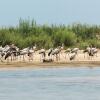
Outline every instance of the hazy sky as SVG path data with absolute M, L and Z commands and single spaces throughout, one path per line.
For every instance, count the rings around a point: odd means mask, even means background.
M 91 24 L 100 24 L 100 0 L 0 0 L 0 26 L 2 26 L 7 25 L 5 26 L 12 25 L 17 25 L 20 17 L 23 19 L 27 19 L 29 17 L 30 19 L 34 18 L 38 24 L 70 24 L 76 22 L 86 23 Z

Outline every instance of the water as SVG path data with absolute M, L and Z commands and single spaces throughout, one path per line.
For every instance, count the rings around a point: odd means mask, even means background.
M 93 68 L 85 67 L 72 68 L 68 67 L 70 68 L 57 68 L 33 69 L 27 69 L 9 70 L 1 70 L 0 73 L 0 100 L 100 100 L 100 68 L 98 67 Z

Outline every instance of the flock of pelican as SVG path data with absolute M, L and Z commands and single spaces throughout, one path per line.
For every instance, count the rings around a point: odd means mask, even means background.
M 0 59 L 2 63 L 4 60 L 10 61 L 14 61 L 18 59 L 23 59 L 23 62 L 27 56 L 28 57 L 29 61 L 33 61 L 33 57 L 35 60 L 35 55 L 33 54 L 38 53 L 40 56 L 40 60 L 42 60 L 42 62 L 53 62 L 54 60 L 59 61 L 60 61 L 61 57 L 59 56 L 63 56 L 66 60 L 66 55 L 68 55 L 69 59 L 69 60 L 73 60 L 77 57 L 75 56 L 78 55 L 79 48 L 71 48 L 73 49 L 67 48 L 69 49 L 64 50 L 64 46 L 59 46 L 56 48 L 51 48 L 48 50 L 47 50 L 43 48 L 39 50 L 38 50 L 36 45 L 32 47 L 28 47 L 23 49 L 19 49 L 18 47 L 13 44 L 9 45 L 5 45 L 4 47 L 0 46 Z M 91 58 L 95 56 L 96 55 L 97 57 L 98 49 L 95 47 L 87 47 L 86 49 L 82 51 L 84 53 L 84 57 L 85 59 L 86 55 Z

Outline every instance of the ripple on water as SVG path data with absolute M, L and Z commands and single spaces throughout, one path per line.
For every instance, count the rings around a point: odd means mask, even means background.
M 58 68 L 35 69 L 30 69 L 12 70 L 6 70 L 0 71 L 0 100 L 52 100 L 50 99 L 57 100 L 96 100 L 100 100 L 100 94 L 99 96 L 100 90 L 100 68 L 94 68 L 92 69 L 84 67 L 80 68 Z

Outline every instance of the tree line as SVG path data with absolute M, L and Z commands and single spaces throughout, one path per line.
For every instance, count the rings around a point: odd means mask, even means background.
M 84 48 L 89 45 L 92 45 L 97 47 L 100 48 L 100 26 L 98 25 L 92 25 L 77 23 L 75 23 L 71 25 L 53 25 L 55 24 L 49 25 L 45 25 L 47 24 L 41 25 L 37 24 L 35 20 L 25 20 L 21 19 L 20 18 L 19 23 L 15 28 L 14 26 L 4 27 L 0 28 L 0 45 L 4 46 L 4 45 L 13 43 L 19 47 L 20 48 L 22 48 L 35 45 L 36 44 L 38 48 L 47 48 L 47 49 L 51 47 L 56 47 L 63 44 L 66 48 L 69 47 L 75 47 Z

